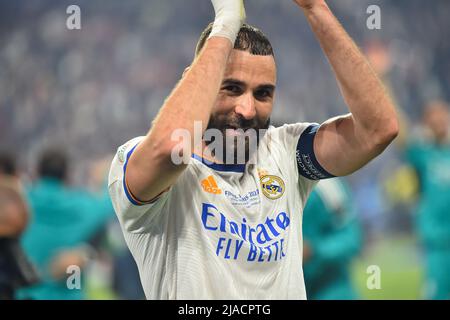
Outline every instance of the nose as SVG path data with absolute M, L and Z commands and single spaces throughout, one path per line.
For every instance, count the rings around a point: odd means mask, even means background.
M 235 111 L 237 114 L 241 115 L 244 119 L 249 120 L 253 119 L 256 115 L 256 112 L 255 101 L 252 93 L 247 93 L 242 95 L 241 95 L 236 102 Z

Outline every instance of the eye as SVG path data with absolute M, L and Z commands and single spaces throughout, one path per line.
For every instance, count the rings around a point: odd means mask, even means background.
M 272 94 L 269 90 L 265 89 L 260 89 L 262 90 L 257 90 L 254 95 L 255 95 L 256 98 L 260 100 L 264 100 L 271 97 L 272 95 Z
M 240 94 L 242 91 L 240 87 L 235 85 L 227 85 L 229 86 L 225 86 L 224 89 L 225 90 L 231 93 L 236 94 Z

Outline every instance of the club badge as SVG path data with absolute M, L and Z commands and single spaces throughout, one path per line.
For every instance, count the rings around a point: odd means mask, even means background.
M 280 177 L 273 175 L 265 175 L 260 178 L 260 180 L 263 194 L 269 199 L 274 200 L 280 198 L 284 193 L 285 189 L 285 185 L 283 181 Z

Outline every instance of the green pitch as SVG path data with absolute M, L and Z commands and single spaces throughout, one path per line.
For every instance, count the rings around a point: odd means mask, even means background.
M 421 263 L 420 251 L 413 237 L 407 236 L 402 237 L 395 237 L 379 240 L 365 250 L 363 254 L 354 264 L 352 270 L 352 277 L 358 293 L 362 299 L 421 299 L 421 293 L 423 274 Z M 381 271 L 381 288 L 369 290 L 367 287 L 367 280 L 370 274 L 366 273 L 367 267 L 371 265 L 378 265 Z

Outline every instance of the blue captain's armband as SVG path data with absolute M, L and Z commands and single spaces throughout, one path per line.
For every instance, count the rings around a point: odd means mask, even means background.
M 314 151 L 314 139 L 317 132 L 320 126 L 318 124 L 314 124 L 305 129 L 301 135 L 298 141 L 296 152 L 296 160 L 298 169 L 300 174 L 304 177 L 313 180 L 319 180 L 323 179 L 334 178 L 335 176 L 326 171 L 319 163 L 316 158 Z

